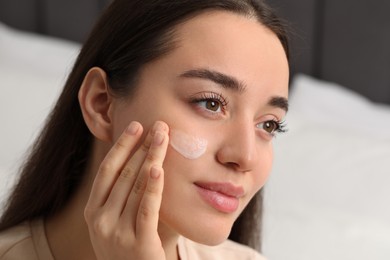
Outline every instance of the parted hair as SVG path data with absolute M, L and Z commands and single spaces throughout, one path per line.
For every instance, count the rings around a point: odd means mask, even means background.
M 37 218 L 47 218 L 55 214 L 65 206 L 80 185 L 91 151 L 94 138 L 84 122 L 78 100 L 78 92 L 85 76 L 92 67 L 100 67 L 106 72 L 111 92 L 120 97 L 130 97 L 136 89 L 139 72 L 144 65 L 163 56 L 175 48 L 174 39 L 176 26 L 203 12 L 214 10 L 221 10 L 235 13 L 255 19 L 275 33 L 283 46 L 287 57 L 289 56 L 288 38 L 285 26 L 272 9 L 262 0 L 114 0 L 104 11 L 83 46 L 55 106 L 48 117 L 40 134 L 30 149 L 28 154 L 20 169 L 20 176 L 5 206 L 4 212 L 0 220 L 0 231 L 25 221 Z M 242 244 L 248 245 L 260 251 L 261 241 L 262 191 L 259 191 L 233 225 L 229 238 Z

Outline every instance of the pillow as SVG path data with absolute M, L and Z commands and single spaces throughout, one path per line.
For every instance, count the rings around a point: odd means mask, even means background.
M 276 137 L 274 167 L 269 181 L 265 189 L 265 202 L 264 253 L 270 259 L 308 260 L 317 259 L 390 259 L 390 209 L 387 205 L 390 197 L 390 107 L 371 103 L 363 97 L 336 84 L 322 81 L 300 74 L 292 81 L 292 92 L 290 98 L 290 111 L 286 120 L 290 132 Z
M 372 102 L 366 98 L 356 93 L 337 84 L 318 80 L 305 75 L 297 75 L 292 84 L 293 91 L 290 96 L 290 101 L 292 105 L 292 113 L 296 112 L 303 116 L 308 120 L 324 126 L 333 126 L 337 129 L 356 132 L 368 136 L 384 139 L 389 139 L 390 133 L 390 106 L 378 104 Z
M 67 75 L 80 49 L 79 44 L 15 30 L 0 23 L 0 72 L 1 84 L 0 107 L 0 115 L 2 128 L 1 132 L 0 167 L 0 202 L 6 195 L 15 177 L 15 174 L 25 151 L 33 141 L 61 90 Z

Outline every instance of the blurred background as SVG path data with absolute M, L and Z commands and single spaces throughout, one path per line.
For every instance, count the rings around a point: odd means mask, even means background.
M 263 252 L 270 260 L 367 259 L 390 260 L 390 42 L 390 0 L 267 0 L 290 25 L 290 35 L 292 44 L 291 57 L 291 82 L 290 111 L 286 119 L 289 131 L 275 138 L 275 160 L 272 175 L 265 189 Z M 0 117 L 2 124 L 0 132 L 0 199 L 4 200 L 10 187 L 15 179 L 18 163 L 23 157 L 24 152 L 39 131 L 43 121 L 58 95 L 82 44 L 108 0 L 0 0 Z

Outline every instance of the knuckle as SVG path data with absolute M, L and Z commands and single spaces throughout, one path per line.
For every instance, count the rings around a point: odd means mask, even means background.
M 93 233 L 98 236 L 104 239 L 110 239 L 110 238 L 112 235 L 112 229 L 107 217 L 104 216 L 106 215 L 103 215 L 98 218 L 94 220 L 91 226 Z
M 147 185 L 145 192 L 146 193 L 153 196 L 159 196 L 160 194 L 160 190 L 158 186 L 156 185 Z
M 91 223 L 94 218 L 95 212 L 95 210 L 88 206 L 84 209 L 84 219 L 85 219 L 87 223 Z
M 140 204 L 139 213 L 141 218 L 144 219 L 148 219 L 152 217 L 154 213 L 153 209 L 151 207 L 144 204 L 142 204 L 141 206 Z
M 103 174 L 107 174 L 113 172 L 115 167 L 114 167 L 113 163 L 108 160 L 104 160 L 100 166 L 99 171 L 99 172 Z
M 120 137 L 116 143 L 113 147 L 112 149 L 114 149 L 118 151 L 119 150 L 127 149 L 127 147 L 125 143 L 123 142 L 123 138 Z
M 122 229 L 116 229 L 111 238 L 114 243 L 118 246 L 122 248 L 126 248 L 130 245 L 129 236 L 127 236 L 125 232 L 124 233 Z
M 157 159 L 157 155 L 151 151 L 149 151 L 146 156 L 146 160 L 151 161 L 155 161 Z
M 133 189 L 133 192 L 137 195 L 139 195 L 143 193 L 145 188 L 145 182 L 143 180 L 139 179 L 135 182 Z
M 132 177 L 136 174 L 136 171 L 133 166 L 129 165 L 126 165 L 122 170 L 121 174 L 120 175 L 122 178 L 127 179 L 128 179 Z
M 150 146 L 150 145 L 145 142 L 140 146 L 141 151 L 145 153 L 148 153 Z

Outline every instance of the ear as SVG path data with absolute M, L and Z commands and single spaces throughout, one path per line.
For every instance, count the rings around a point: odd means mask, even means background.
M 95 67 L 90 69 L 86 75 L 78 93 L 78 97 L 83 116 L 87 126 L 93 135 L 98 139 L 105 142 L 111 142 L 112 122 L 110 113 L 110 109 L 112 105 L 112 98 L 109 92 L 109 87 L 105 71 L 97 67 Z

